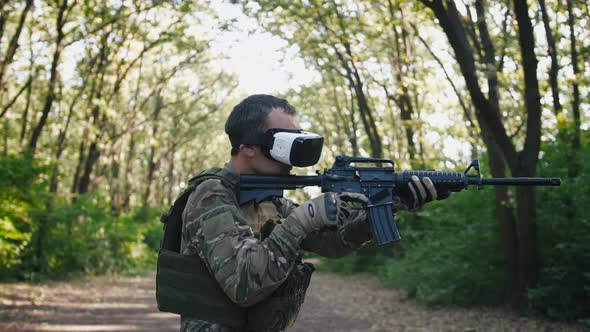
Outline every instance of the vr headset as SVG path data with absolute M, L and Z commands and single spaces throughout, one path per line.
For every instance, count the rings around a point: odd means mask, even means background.
M 240 137 L 230 136 L 232 147 L 237 148 L 242 144 L 260 145 L 264 154 L 268 158 L 288 165 L 300 167 L 306 167 L 315 165 L 319 161 L 323 144 L 323 137 L 317 134 L 297 129 L 272 128 L 264 132 L 248 133 Z

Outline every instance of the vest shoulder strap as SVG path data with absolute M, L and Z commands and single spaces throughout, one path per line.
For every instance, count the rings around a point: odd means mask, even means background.
M 195 188 L 201 183 L 209 179 L 216 179 L 220 180 L 225 187 L 231 188 L 237 198 L 238 197 L 239 187 L 239 178 L 236 174 L 232 173 L 227 170 L 223 168 L 212 168 L 205 170 L 196 176 L 195 176 L 189 180 L 189 186 L 194 183 Z
M 232 189 L 235 197 L 238 197 L 239 189 L 239 177 L 222 168 L 212 168 L 203 171 L 189 180 L 188 185 L 178 196 L 168 211 L 163 213 L 160 217 L 160 221 L 164 224 L 164 233 L 160 248 L 175 252 L 180 252 L 181 239 L 182 233 L 182 214 L 187 203 L 189 197 L 199 184 L 209 179 L 218 179 L 222 181 L 223 185 Z

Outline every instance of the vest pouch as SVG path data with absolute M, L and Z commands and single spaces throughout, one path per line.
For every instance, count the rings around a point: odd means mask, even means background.
M 245 326 L 247 317 L 246 309 L 237 306 L 229 299 L 217 283 L 204 264 L 198 256 L 187 256 L 165 249 L 161 249 L 158 258 L 158 269 L 156 277 L 156 297 L 159 310 L 188 316 L 215 323 L 240 328 Z
M 294 323 L 304 300 L 305 294 L 310 282 L 312 273 L 316 270 L 312 263 L 303 263 L 299 260 L 294 266 L 293 269 L 283 284 L 265 300 L 249 308 L 247 312 L 248 330 L 259 332 L 276 332 L 283 331 Z

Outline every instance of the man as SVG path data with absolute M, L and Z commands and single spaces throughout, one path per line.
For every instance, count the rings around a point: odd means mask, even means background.
M 240 206 L 235 193 L 240 174 L 273 175 L 288 175 L 293 166 L 276 160 L 269 152 L 263 138 L 270 132 L 292 132 L 300 129 L 295 110 L 286 100 L 267 95 L 254 95 L 245 99 L 235 107 L 226 122 L 225 129 L 232 143 L 231 159 L 223 169 L 215 171 L 215 177 L 208 177 L 199 184 L 189 197 L 182 216 L 183 223 L 181 249 L 183 255 L 198 256 L 204 263 L 227 297 L 237 306 L 248 308 L 248 325 L 238 328 L 185 315 L 181 316 L 181 331 L 245 331 L 252 330 L 275 331 L 282 330 L 293 322 L 303 298 L 292 301 L 293 294 L 305 292 L 312 271 L 299 261 L 299 250 L 308 250 L 327 257 L 339 257 L 349 254 L 371 239 L 371 231 L 365 210 L 352 207 L 350 202 L 365 203 L 366 199 L 363 195 L 351 193 L 328 193 L 315 198 L 299 206 L 283 198 L 277 198 L 258 203 L 252 201 Z M 424 179 L 424 185 L 416 178 L 410 187 L 414 194 L 413 207 L 417 207 L 430 200 L 436 199 L 436 191 L 428 178 Z

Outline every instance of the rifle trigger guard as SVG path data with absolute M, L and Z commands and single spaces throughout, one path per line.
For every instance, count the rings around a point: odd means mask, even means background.
M 367 208 L 377 207 L 389 205 L 393 205 L 393 202 L 386 202 L 386 203 L 370 204 L 367 205 Z

